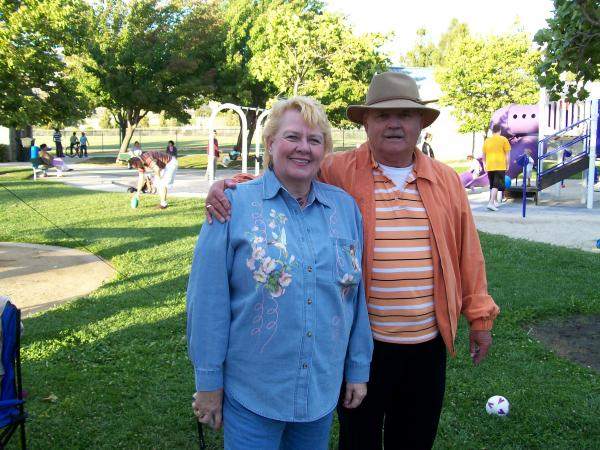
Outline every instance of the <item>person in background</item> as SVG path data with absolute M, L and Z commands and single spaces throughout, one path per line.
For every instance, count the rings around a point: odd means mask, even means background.
M 56 152 L 56 156 L 60 158 L 64 156 L 63 150 L 62 139 L 62 135 L 58 128 L 55 128 L 53 136 L 53 140 L 55 144 Z
M 508 139 L 501 135 L 501 126 L 495 123 L 492 128 L 492 136 L 488 137 L 484 142 L 483 149 L 483 156 L 485 168 L 488 174 L 490 189 L 489 201 L 486 209 L 497 212 L 499 203 L 498 192 L 505 190 L 505 176 L 510 164 L 510 153 L 511 147 Z
M 361 274 L 362 230 L 360 214 L 354 200 L 341 189 L 315 181 L 323 157 L 332 150 L 331 130 L 323 107 L 316 100 L 305 97 L 293 97 L 274 104 L 263 133 L 268 167 L 264 176 L 226 193 L 235 210 L 229 223 L 202 226 L 194 255 L 187 293 L 187 332 L 188 352 L 195 371 L 196 392 L 192 406 L 199 421 L 217 428 L 224 422 L 224 447 L 229 450 L 262 449 L 300 450 L 327 450 L 330 428 L 342 381 L 346 380 L 343 401 L 347 408 L 356 408 L 365 396 L 372 346 Z
M 433 445 L 443 404 L 446 382 L 446 352 L 456 355 L 455 341 L 460 314 L 464 315 L 469 325 L 469 351 L 474 364 L 478 365 L 485 359 L 492 342 L 491 330 L 499 309 L 488 292 L 483 254 L 467 196 L 459 177 L 452 168 L 424 155 L 416 146 L 419 134 L 437 119 L 439 112 L 421 99 L 415 80 L 403 73 L 387 72 L 373 76 L 364 105 L 350 105 L 347 110 L 349 120 L 364 126 L 368 140 L 356 149 L 328 155 L 321 164 L 320 179 L 344 189 L 357 201 L 364 220 L 363 276 L 374 345 L 367 396 L 357 409 L 349 409 L 339 403 L 340 450 L 388 449 L 428 449 Z M 233 182 L 221 180 L 212 186 L 206 201 L 207 213 L 222 221 L 235 214 L 223 192 L 224 186 L 233 187 Z
M 135 141 L 132 147 L 131 151 L 131 155 L 136 156 L 140 156 L 143 150 L 139 141 Z
M 77 157 L 79 152 L 79 140 L 75 132 L 74 131 L 70 138 L 70 146 L 69 144 L 70 155 L 68 156 L 73 157 L 75 153 L 75 157 Z
M 62 171 L 72 171 L 73 169 L 66 165 L 62 159 L 54 156 L 49 153 L 50 149 L 46 144 L 41 144 L 39 151 L 39 158 L 45 165 L 54 167 L 57 171 L 59 177 L 62 176 Z
M 172 187 L 178 167 L 177 159 L 164 152 L 142 152 L 138 155 L 133 157 L 129 160 L 130 167 L 138 170 L 138 179 L 136 196 L 139 204 L 140 194 L 145 184 L 146 184 L 145 171 L 149 170 L 154 176 L 153 184 L 157 187 L 160 199 L 160 203 L 155 207 L 158 209 L 166 209 L 168 205 L 167 200 L 167 187 Z
M 83 156 L 88 157 L 88 155 L 87 150 L 89 141 L 85 133 L 86 132 L 82 132 L 80 138 L 79 143 L 80 141 L 80 151 L 79 158 L 82 158 Z
M 424 141 L 421 149 L 424 154 L 432 158 L 435 158 L 433 150 L 430 144 L 432 139 L 432 134 L 428 132 L 426 132 L 424 137 Z
M 473 155 L 467 155 L 467 161 L 469 164 L 469 169 L 468 169 L 472 174 L 474 178 L 480 175 L 482 171 L 482 167 L 481 164 L 478 159 L 475 159 Z
M 166 153 L 175 158 L 177 158 L 177 148 L 173 140 L 169 140 L 166 149 Z
M 213 143 L 214 154 L 213 165 L 213 175 L 216 179 L 217 170 L 217 166 L 220 155 L 219 147 L 219 143 L 217 137 L 217 130 L 213 130 L 213 136 L 214 134 Z M 205 180 L 208 179 L 208 167 L 207 165 L 207 170 L 205 176 Z
M 526 180 L 527 186 L 531 186 L 531 178 L 534 164 L 534 160 L 532 156 L 532 150 L 528 148 L 525 149 L 523 155 L 518 159 L 513 162 L 518 163 L 523 166 L 526 176 Z

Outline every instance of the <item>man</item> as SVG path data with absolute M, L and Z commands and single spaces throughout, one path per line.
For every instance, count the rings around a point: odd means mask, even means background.
M 58 128 L 55 128 L 53 136 L 53 140 L 55 144 L 56 152 L 56 156 L 58 157 L 62 157 L 64 156 L 63 151 L 62 140 L 62 136 Z
M 510 164 L 510 155 L 511 147 L 509 141 L 505 137 L 501 135 L 501 128 L 499 124 L 495 124 L 492 128 L 493 135 L 484 141 L 483 150 L 483 156 L 485 168 L 488 174 L 490 189 L 490 195 L 487 209 L 493 211 L 497 211 L 499 203 L 498 198 L 498 191 L 505 191 L 505 176 Z
M 364 235 L 363 273 L 370 320 L 375 344 L 367 395 L 360 408 L 349 410 L 338 404 L 340 427 L 340 449 L 381 449 L 383 440 L 387 449 L 430 449 L 435 438 L 445 390 L 446 350 L 454 356 L 457 325 L 461 312 L 470 324 L 470 351 L 474 363 L 479 364 L 485 357 L 491 344 L 491 328 L 499 310 L 487 292 L 484 260 L 467 197 L 459 177 L 451 168 L 424 155 L 415 145 L 421 130 L 435 121 L 440 113 L 421 100 L 415 80 L 403 74 L 389 72 L 374 76 L 368 90 L 366 105 L 351 105 L 346 114 L 351 121 L 364 125 L 369 140 L 353 151 L 333 153 L 321 164 L 321 179 L 344 189 L 354 197 L 363 215 Z M 207 199 L 206 210 L 222 221 L 228 217 L 227 201 L 217 190 L 226 184 L 222 182 L 215 184 Z
M 158 209 L 166 209 L 168 205 L 167 200 L 167 186 L 172 187 L 178 166 L 177 159 L 163 152 L 146 152 L 136 151 L 134 156 L 129 161 L 130 167 L 138 169 L 138 179 L 136 196 L 139 203 L 139 197 L 145 183 L 145 170 L 148 169 L 154 174 L 154 184 L 157 186 L 160 199 L 160 203 L 155 207 Z
M 74 153 L 74 148 L 75 150 L 75 156 L 78 156 L 79 148 L 79 141 L 75 132 L 74 131 L 70 138 L 70 157 L 73 157 Z

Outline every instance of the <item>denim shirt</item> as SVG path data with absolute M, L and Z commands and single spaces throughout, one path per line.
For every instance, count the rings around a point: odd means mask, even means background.
M 367 383 L 373 346 L 367 311 L 361 271 L 362 239 L 362 219 L 355 201 L 340 188 L 314 181 L 304 210 L 282 185 L 270 169 L 260 178 L 225 192 L 232 205 L 231 219 L 223 224 L 216 222 L 202 227 L 193 258 L 187 293 L 187 328 L 188 352 L 195 370 L 196 390 L 209 391 L 224 388 L 225 393 L 256 414 L 276 420 L 302 422 L 317 420 L 333 410 L 339 397 L 342 375 L 348 383 Z

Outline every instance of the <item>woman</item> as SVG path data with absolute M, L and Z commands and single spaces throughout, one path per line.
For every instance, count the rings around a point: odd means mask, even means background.
M 143 151 L 141 145 L 139 141 L 135 141 L 131 150 L 131 154 L 134 156 L 138 156 L 141 155 L 142 151 Z
M 40 146 L 38 157 L 45 165 L 54 167 L 56 169 L 58 177 L 61 177 L 63 171 L 72 171 L 73 169 L 71 168 L 60 158 L 55 157 L 49 153 L 49 149 L 46 143 Z
M 432 148 L 431 146 L 432 134 L 428 132 L 428 133 L 425 134 L 424 138 L 424 142 L 422 146 L 422 152 L 426 155 L 434 159 L 435 159 L 434 153 Z
M 196 391 L 193 407 L 199 421 L 218 428 L 223 418 L 225 449 L 326 449 L 333 412 L 338 399 L 343 375 L 346 382 L 344 404 L 350 408 L 358 406 L 366 394 L 372 345 L 361 275 L 362 221 L 355 202 L 341 189 L 315 181 L 323 156 L 332 150 L 331 131 L 322 105 L 304 96 L 275 103 L 264 131 L 265 161 L 269 168 L 261 178 L 240 185 L 226 194 L 233 206 L 230 222 L 202 226 L 194 256 L 187 293 L 188 337 L 189 354 L 195 369 Z

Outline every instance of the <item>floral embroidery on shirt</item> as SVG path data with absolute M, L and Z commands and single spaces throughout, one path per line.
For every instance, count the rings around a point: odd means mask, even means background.
M 288 256 L 286 233 L 284 226 L 288 219 L 286 215 L 277 212 L 272 208 L 269 215 L 270 219 L 268 226 L 271 236 L 265 243 L 265 238 L 257 234 L 258 228 L 253 226 L 252 233 L 247 233 L 252 249 L 252 256 L 245 261 L 247 266 L 253 273 L 253 277 L 256 282 L 256 288 L 264 287 L 270 294 L 274 298 L 280 297 L 285 293 L 285 289 L 290 286 L 292 280 L 291 269 L 297 265 L 294 255 Z M 267 251 L 268 246 L 272 246 L 279 250 L 279 258 L 267 256 Z
M 342 296 L 345 298 L 353 287 L 358 285 L 361 270 L 359 261 L 356 255 L 356 249 L 354 244 L 342 245 L 336 244 L 337 257 L 338 281 L 340 283 Z M 341 246 L 341 255 L 339 254 L 340 250 Z

